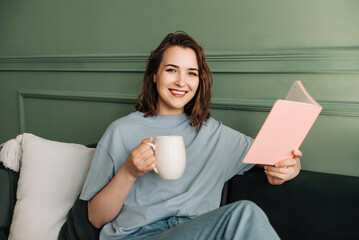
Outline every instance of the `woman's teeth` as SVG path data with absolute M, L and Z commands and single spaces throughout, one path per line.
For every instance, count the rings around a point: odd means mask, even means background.
M 170 91 L 172 92 L 179 95 L 184 95 L 185 93 L 185 92 L 173 90 Z

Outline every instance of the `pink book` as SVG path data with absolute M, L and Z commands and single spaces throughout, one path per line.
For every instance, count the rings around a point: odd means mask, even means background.
M 277 100 L 273 106 L 270 112 L 255 139 L 243 160 L 244 163 L 274 165 L 282 160 L 291 159 L 293 156 L 291 151 L 299 148 L 317 118 L 322 109 L 322 108 L 309 94 L 304 87 L 301 81 L 296 81 L 290 90 L 285 100 Z

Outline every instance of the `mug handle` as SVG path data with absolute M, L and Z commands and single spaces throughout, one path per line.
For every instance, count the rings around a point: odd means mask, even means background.
M 152 143 L 145 143 L 148 144 L 150 146 L 153 151 L 157 150 L 156 149 L 156 146 Z M 156 173 L 157 175 L 158 173 L 158 171 L 156 167 L 155 166 L 154 170 Z

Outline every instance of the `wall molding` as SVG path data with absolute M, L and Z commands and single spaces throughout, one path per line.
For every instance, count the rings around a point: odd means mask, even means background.
M 208 53 L 207 58 L 213 73 L 359 73 L 359 47 L 351 48 L 330 48 L 296 49 L 269 51 L 261 51 L 230 53 Z M 56 55 L 0 57 L 0 71 L 64 71 L 69 72 L 73 71 L 78 72 L 126 72 L 143 73 L 147 60 L 148 54 L 108 55 Z
M 57 100 L 67 100 L 80 101 L 97 102 L 118 103 L 131 104 L 135 104 L 137 100 L 137 96 L 128 94 L 124 94 L 102 93 L 96 92 L 64 91 L 42 90 L 26 90 L 22 89 L 18 91 L 19 107 L 20 129 L 21 133 L 26 132 L 25 102 L 25 99 L 34 98 L 40 99 Z
M 25 99 L 37 98 L 38 99 L 48 99 L 81 101 L 96 102 L 135 104 L 137 100 L 137 95 L 130 94 L 116 93 L 91 92 L 69 91 L 38 90 L 20 89 L 18 90 L 19 106 L 20 128 L 21 133 L 26 132 L 25 105 Z M 220 98 L 212 98 L 212 109 L 246 111 L 265 112 L 269 112 L 275 101 L 276 100 L 264 99 L 248 99 L 240 98 L 236 99 Z M 359 117 L 359 102 L 325 101 L 317 101 L 324 107 L 320 115 L 355 117 Z

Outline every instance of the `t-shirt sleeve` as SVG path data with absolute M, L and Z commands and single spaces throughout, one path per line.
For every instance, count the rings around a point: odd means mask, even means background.
M 226 177 L 226 181 L 236 175 L 241 175 L 252 168 L 255 164 L 247 164 L 243 163 L 243 159 L 250 147 L 253 141 L 251 137 L 245 135 L 235 130 L 228 127 L 224 127 L 223 132 L 225 136 L 225 140 L 226 152 L 228 161 Z
M 92 198 L 106 186 L 111 180 L 114 176 L 114 164 L 112 159 L 110 155 L 106 149 L 102 145 L 98 145 L 96 149 L 95 154 L 93 159 L 86 179 L 80 196 L 80 199 L 88 201 Z

